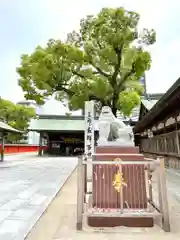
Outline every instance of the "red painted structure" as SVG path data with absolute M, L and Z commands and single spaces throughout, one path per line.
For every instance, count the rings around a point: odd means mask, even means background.
M 112 184 L 114 175 L 116 174 L 120 166 L 115 166 L 114 164 L 110 165 L 97 165 L 99 164 L 93 166 L 93 207 L 102 208 L 120 208 L 121 204 L 120 203 L 120 193 L 116 192 Z M 123 188 L 123 193 L 124 199 L 123 208 L 127 208 L 126 201 L 129 208 L 143 209 L 147 209 L 147 200 L 146 193 L 145 176 L 144 165 L 139 165 L 131 164 L 129 165 L 122 165 L 122 172 L 128 186 L 128 188 Z M 143 161 L 145 157 L 141 154 L 139 154 L 139 147 L 118 147 L 114 146 L 110 147 L 102 147 L 98 146 L 96 149 L 96 153 L 101 155 L 95 157 L 95 160 L 102 161 L 113 161 L 112 159 L 120 158 L 123 161 L 129 161 L 131 158 L 131 161 Z M 104 154 L 108 154 L 110 155 L 102 155 Z M 114 156 L 109 154 L 115 154 Z M 128 155 L 122 155 L 126 153 Z
M 113 164 L 112 165 L 100 164 L 93 165 L 93 172 L 92 197 L 91 201 L 93 209 L 93 211 L 88 217 L 87 221 L 89 226 L 94 227 L 102 228 L 103 227 L 114 227 L 118 226 L 135 227 L 153 227 L 154 221 L 152 216 L 146 216 L 142 218 L 142 216 L 137 216 L 130 215 L 134 212 L 138 214 L 141 209 L 146 211 L 148 203 L 146 192 L 145 172 L 144 168 L 144 164 L 138 165 L 132 163 L 128 165 L 122 165 L 121 170 L 122 168 L 123 177 L 127 186 L 122 189 L 122 199 L 119 193 L 115 190 L 113 185 L 114 175 L 119 171 L 119 167 Z M 109 146 L 104 147 L 98 146 L 96 148 L 96 153 L 94 161 L 112 161 L 118 158 L 123 161 L 128 162 L 129 160 L 134 161 L 143 161 L 144 157 L 139 151 L 138 147 L 129 147 Z M 101 209 L 104 211 L 113 211 L 114 208 L 117 215 L 106 216 L 99 215 L 99 209 Z M 121 206 L 123 209 L 124 216 L 120 214 L 117 210 L 121 210 Z
M 4 149 L 4 153 L 7 154 L 19 153 L 32 152 L 38 152 L 39 148 L 39 145 L 35 145 L 21 144 L 5 144 Z M 44 149 L 42 150 L 46 150 L 47 146 L 43 146 L 42 148 Z M 0 146 L 0 152 L 1 150 L 1 144 Z

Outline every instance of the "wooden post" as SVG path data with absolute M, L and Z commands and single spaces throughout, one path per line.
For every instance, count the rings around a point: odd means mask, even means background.
M 4 160 L 4 132 L 1 132 L 1 157 L 0 162 L 3 162 Z
M 123 214 L 124 208 L 123 209 L 124 205 L 123 190 L 123 175 L 121 174 L 123 174 L 122 170 L 122 166 L 123 165 L 119 164 L 119 168 L 120 178 L 120 184 L 121 182 L 120 189 L 120 210 L 121 214 Z
M 159 198 L 160 202 L 159 202 L 161 206 L 160 207 L 160 211 L 161 211 L 163 216 L 162 221 L 162 225 L 165 232 L 170 232 L 170 228 L 169 213 L 168 202 L 167 193 L 166 180 L 165 173 L 165 169 L 164 158 L 162 157 L 158 157 L 159 165 Z
M 148 201 L 150 200 L 149 191 L 149 183 L 148 170 L 148 165 L 145 165 L 144 169 L 145 175 L 145 180 L 146 190 L 146 194 Z
M 167 151 L 167 142 L 166 135 L 165 136 L 166 132 L 165 120 L 163 123 L 164 127 L 163 128 L 163 132 L 164 146 L 164 151 L 162 151 L 166 153 Z
M 42 146 L 43 140 L 42 136 L 42 132 L 40 132 L 39 143 L 39 145 L 38 156 L 42 156 L 43 155 Z
M 85 164 L 84 167 L 84 204 L 86 201 L 87 187 L 87 164 Z M 87 161 L 87 158 L 83 159 Z
M 176 133 L 175 132 L 176 136 L 176 140 L 177 150 L 178 155 L 180 152 L 179 139 L 178 125 L 177 118 L 177 112 L 175 115 L 175 121 L 176 129 L 175 127 Z
M 164 143 L 165 147 L 164 150 L 166 154 L 167 152 L 167 142 L 166 135 L 162 136 L 164 137 Z
M 84 204 L 86 201 L 85 186 L 86 185 L 87 187 L 87 182 L 85 182 L 85 177 L 84 179 L 85 173 L 85 166 L 87 166 L 87 164 L 85 165 L 86 164 L 82 164 L 82 177 L 83 175 L 82 186 L 83 191 L 82 194 L 82 204 L 83 202 L 82 207 L 82 213 L 84 213 L 85 208 L 84 210 L 85 204 Z M 83 219 L 83 214 L 82 216 L 82 221 Z
M 149 184 L 149 165 L 145 165 L 145 177 L 146 189 L 146 193 L 148 201 L 150 201 L 150 197 Z
M 159 147 L 159 142 L 160 138 L 158 136 L 156 137 L 157 145 L 156 152 L 159 152 L 160 148 Z
M 149 198 L 150 202 L 153 202 L 153 198 L 152 187 L 152 174 L 151 169 L 149 164 L 148 167 L 148 179 L 149 193 Z
M 164 214 L 163 213 L 163 212 L 162 203 L 163 205 L 162 201 L 162 197 L 161 182 L 161 178 L 159 173 L 160 171 L 160 159 L 162 158 L 157 158 L 157 165 L 158 163 L 157 167 L 157 171 L 156 172 L 157 176 L 157 180 L 158 194 L 159 206 L 157 206 L 159 209 L 160 213 Z
M 177 133 L 179 133 L 176 129 L 176 137 L 177 151 L 178 155 L 180 152 L 179 139 L 179 134 Z
M 76 229 L 78 230 L 82 230 L 83 214 L 84 198 L 84 166 L 82 162 L 82 157 L 79 157 L 78 159 L 77 176 L 77 216 Z

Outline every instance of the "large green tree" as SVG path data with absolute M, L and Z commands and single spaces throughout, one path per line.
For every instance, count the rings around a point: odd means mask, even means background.
M 9 125 L 14 128 L 15 128 L 24 132 L 26 132 L 28 128 L 30 120 L 35 117 L 35 112 L 33 108 L 28 107 L 17 104 L 12 103 L 11 101 L 0 98 L 0 118 L 4 121 Z M 9 133 L 7 136 L 7 141 L 10 142 L 18 141 L 18 140 L 22 139 L 23 135 L 21 134 L 17 134 Z
M 74 109 L 83 108 L 85 100 L 95 100 L 98 104 L 110 106 L 115 115 L 118 109 L 125 115 L 129 115 L 131 111 L 140 102 L 140 95 L 143 90 L 139 82 L 139 78 L 150 68 L 151 60 L 147 47 L 155 42 L 155 30 L 143 29 L 140 33 L 138 30 L 138 24 L 140 17 L 138 13 L 126 10 L 123 8 L 104 8 L 95 16 L 88 16 L 80 22 L 80 29 L 78 32 L 74 31 L 68 35 L 66 41 L 56 40 L 50 39 L 45 47 L 38 46 L 32 54 L 28 55 L 22 55 L 21 61 L 21 65 L 17 70 L 20 76 L 19 83 L 25 94 L 25 99 L 32 99 L 39 103 L 43 103 L 45 98 L 56 92 L 56 98 L 60 100 L 67 99 L 71 108 Z

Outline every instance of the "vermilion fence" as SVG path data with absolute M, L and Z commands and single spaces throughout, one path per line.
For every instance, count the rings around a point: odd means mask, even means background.
M 37 145 L 20 144 L 5 144 L 4 151 L 5 154 L 18 153 L 33 152 L 37 152 L 39 150 L 39 146 Z M 47 146 L 43 146 L 43 148 L 42 146 L 43 150 L 46 150 Z M 1 149 L 1 144 L 0 146 L 0 151 Z

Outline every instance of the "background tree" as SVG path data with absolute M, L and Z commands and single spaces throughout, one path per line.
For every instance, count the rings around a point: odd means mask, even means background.
M 1 98 L 0 101 L 0 115 L 2 120 L 12 127 L 25 132 L 25 134 L 27 130 L 29 125 L 30 120 L 35 117 L 35 112 L 33 108 L 27 107 L 20 105 L 12 103 L 11 101 L 5 100 Z M 8 133 L 7 137 L 7 141 L 10 142 L 14 142 L 22 139 L 23 137 L 23 135 L 22 134 L 18 134 Z
M 80 32 L 74 31 L 67 36 L 67 40 L 63 42 L 59 40 L 49 40 L 45 47 L 38 46 L 32 54 L 28 55 L 22 55 L 21 65 L 17 70 L 20 76 L 19 83 L 25 94 L 25 99 L 32 99 L 39 103 L 43 103 L 46 97 L 56 93 L 56 98 L 60 100 L 68 99 L 69 105 L 72 109 L 84 108 L 84 100 L 95 100 L 98 104 L 110 106 L 114 114 L 119 110 L 128 117 L 132 110 L 140 102 L 140 95 L 143 90 L 139 82 L 139 78 L 150 68 L 151 58 L 149 52 L 145 50 L 147 46 L 155 42 L 155 30 L 143 29 L 140 33 L 138 30 L 138 24 L 140 17 L 138 13 L 119 8 L 114 9 L 108 8 L 103 8 L 97 16 L 88 16 L 80 22 Z

